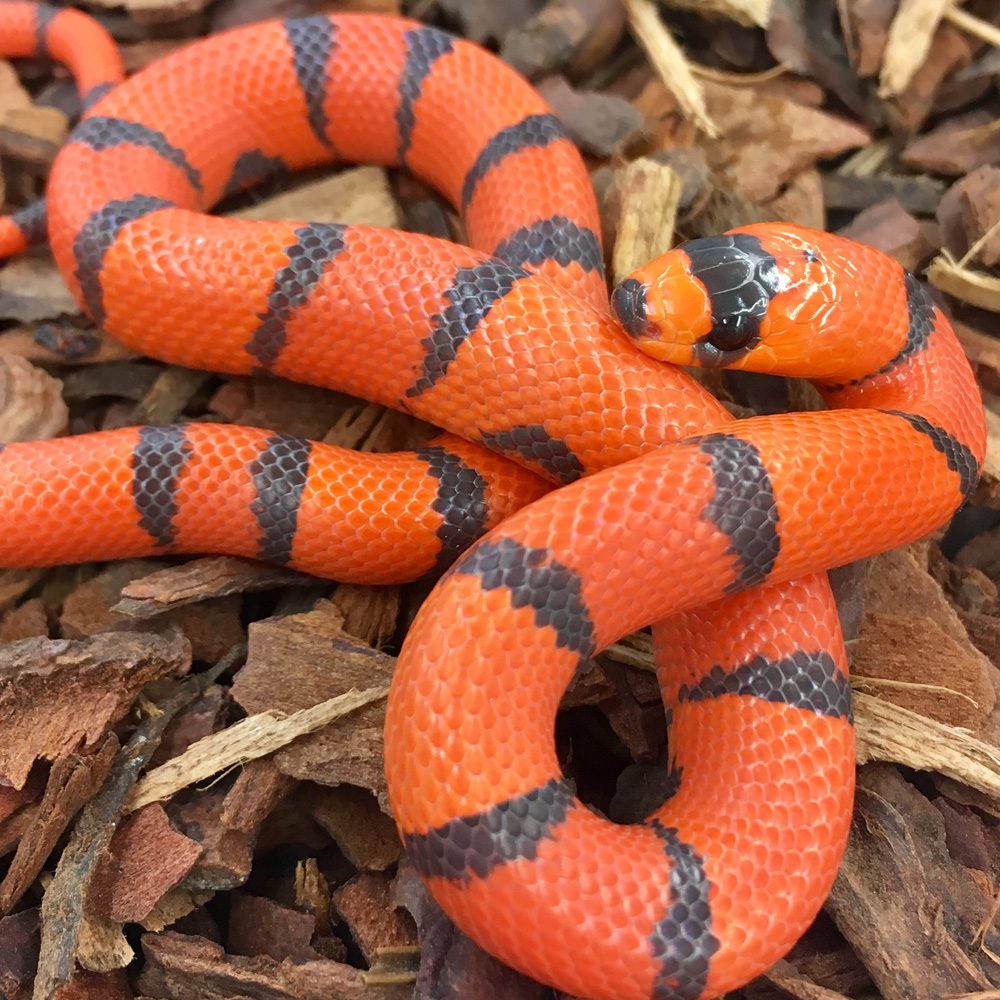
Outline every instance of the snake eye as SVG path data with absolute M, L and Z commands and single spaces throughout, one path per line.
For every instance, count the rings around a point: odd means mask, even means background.
M 716 324 L 711 331 L 705 338 L 708 344 L 723 352 L 739 351 L 751 345 L 758 334 L 759 322 L 755 316 L 745 315 L 736 315 L 726 317 Z

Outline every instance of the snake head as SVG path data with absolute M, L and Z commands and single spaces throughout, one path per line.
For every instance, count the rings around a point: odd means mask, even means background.
M 836 300 L 844 283 L 839 262 L 827 260 L 827 249 L 837 237 L 791 225 L 763 224 L 681 244 L 625 279 L 612 294 L 612 306 L 624 329 L 641 350 L 661 360 L 679 364 L 817 377 L 840 368 L 839 355 L 845 351 L 844 331 L 837 328 Z

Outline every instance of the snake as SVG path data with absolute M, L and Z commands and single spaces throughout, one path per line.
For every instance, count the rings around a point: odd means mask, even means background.
M 100 26 L 75 10 L 11 1 L 0 6 L 0 46 L 8 56 L 48 55 L 71 69 L 84 111 L 53 163 L 44 201 L 0 221 L 0 251 L 6 256 L 46 238 L 65 282 L 94 323 L 136 351 L 173 364 L 239 375 L 265 374 L 326 387 L 404 411 L 443 430 L 415 452 L 363 454 L 265 429 L 199 422 L 118 429 L 1 446 L 0 566 L 23 567 L 158 554 L 209 552 L 244 555 L 331 579 L 377 584 L 435 580 L 400 649 L 386 711 L 385 760 L 390 804 L 409 861 L 453 922 L 495 957 L 541 982 L 587 1000 L 716 998 L 780 959 L 809 926 L 832 887 L 850 828 L 855 762 L 847 656 L 826 570 L 925 536 L 944 523 L 974 490 L 985 454 L 984 414 L 972 371 L 949 323 L 925 286 L 880 250 L 787 222 L 757 224 L 680 244 L 608 290 L 598 205 L 584 162 L 561 122 L 527 81 L 479 46 L 407 18 L 348 13 L 264 21 L 221 32 L 172 53 L 125 80 L 116 47 Z M 642 822 L 618 825 L 579 799 L 559 764 L 552 731 L 564 690 L 608 644 L 651 623 L 669 740 L 664 801 Z M 360 225 L 218 218 L 207 210 L 268 177 L 320 164 L 356 162 L 407 169 L 455 207 L 466 242 Z M 827 409 L 736 419 L 683 368 L 692 365 L 811 378 Z

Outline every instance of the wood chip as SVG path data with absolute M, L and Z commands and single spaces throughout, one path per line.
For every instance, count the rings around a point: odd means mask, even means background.
M 251 716 L 194 744 L 184 753 L 146 775 L 137 785 L 127 801 L 127 809 L 136 810 L 149 803 L 169 798 L 179 790 L 218 774 L 232 767 L 272 753 L 302 736 L 322 728 L 362 707 L 384 699 L 388 693 L 388 686 L 383 685 L 362 690 L 352 689 L 318 704 L 283 717 L 271 711 Z
M 701 86 L 694 76 L 684 54 L 660 19 L 652 0 L 624 0 L 631 29 L 668 91 L 673 95 L 682 111 L 700 130 L 713 139 L 720 135 L 720 129 L 710 117 Z
M 979 926 L 989 909 L 990 901 L 976 886 L 968 871 L 948 855 L 941 816 L 924 797 L 893 768 L 875 765 L 861 769 L 852 834 L 827 909 L 864 962 L 882 997 L 891 1000 L 919 997 L 943 997 L 990 988 L 991 973 L 996 971 L 988 949 L 976 948 L 974 941 Z M 888 924 L 894 929 L 890 938 L 872 932 L 873 927 Z
M 303 184 L 292 190 L 260 202 L 252 207 L 231 213 L 232 217 L 244 219 L 288 219 L 313 222 L 329 222 L 399 228 L 402 220 L 400 209 L 392 194 L 386 171 L 382 167 L 364 166 L 350 169 L 323 179 Z
M 818 162 L 867 144 L 871 134 L 852 122 L 820 110 L 802 106 L 784 98 L 757 94 L 752 88 L 734 87 L 706 81 L 704 90 L 709 110 L 725 134 L 725 139 L 702 143 L 709 162 L 727 188 L 751 202 L 765 201 L 776 196 L 785 182 Z
M 343 633 L 342 618 L 329 603 L 320 601 L 312 612 L 257 622 L 250 626 L 247 663 L 235 678 L 232 695 L 249 713 L 296 713 L 341 697 L 347 688 L 369 689 L 368 702 L 361 710 L 298 740 L 294 745 L 279 751 L 274 760 L 282 771 L 294 777 L 330 785 L 349 783 L 376 792 L 382 805 L 387 805 L 383 761 L 384 703 L 375 692 L 390 679 L 395 661 Z
M 901 0 L 889 31 L 880 77 L 879 96 L 892 97 L 902 93 L 926 58 L 939 23 L 951 0 Z
M 392 906 L 392 877 L 386 873 L 362 872 L 335 890 L 332 895 L 332 901 L 338 914 L 347 924 L 367 963 L 371 965 L 376 959 L 379 948 L 412 946 L 417 944 L 413 921 Z
M 186 671 L 190 664 L 188 643 L 177 633 L 167 637 L 145 634 L 99 636 L 81 641 L 28 639 L 0 649 L 0 772 L 5 782 L 17 788 L 22 787 L 36 759 L 54 760 L 75 749 L 90 750 L 102 742 L 109 726 L 125 715 L 139 691 L 154 679 L 176 676 Z
M 195 864 L 202 850 L 198 843 L 180 833 L 172 827 L 162 807 L 151 805 L 126 818 L 115 832 L 106 854 L 96 870 L 87 899 L 87 913 L 119 923 L 143 921 L 166 894 L 179 883 Z
M 643 158 L 632 162 L 618 172 L 616 178 L 618 205 L 617 236 L 613 252 L 612 275 L 616 283 L 641 266 L 666 252 L 673 245 L 675 224 L 682 186 L 680 177 L 673 169 L 650 158 Z
M 16 356 L 0 358 L 0 442 L 7 443 L 17 441 L 39 440 L 57 437 L 64 433 L 68 425 L 69 411 L 62 397 L 62 383 L 43 370 Z
M 18 843 L 17 850 L 0 887 L 0 912 L 9 912 L 29 888 L 41 871 L 57 842 L 73 820 L 81 807 L 89 800 L 104 781 L 119 747 L 118 739 L 110 733 L 92 754 L 82 754 L 71 752 L 57 758 L 51 769 L 43 797 L 31 823 L 24 831 Z
M 32 166 L 49 166 L 64 143 L 68 132 L 69 123 L 66 115 L 56 108 L 35 105 L 7 109 L 0 120 L 0 151 L 19 160 L 25 161 Z
M 234 996 L 244 1000 L 408 1000 L 413 991 L 412 986 L 366 986 L 361 971 L 350 966 L 327 960 L 312 961 L 297 965 L 260 956 L 250 958 L 226 955 L 220 946 L 202 938 L 168 932 L 160 934 L 145 934 L 142 939 L 145 963 L 138 977 L 138 985 L 146 996 L 158 1000 L 231 1000 Z
M 31 257 L 23 257 L 7 262 L 0 272 L 0 317 L 25 322 L 33 322 L 80 314 L 80 308 L 52 261 Z

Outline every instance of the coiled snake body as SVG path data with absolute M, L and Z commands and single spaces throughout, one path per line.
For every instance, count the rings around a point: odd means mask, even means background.
M 7 445 L 0 453 L 0 565 L 22 566 L 171 552 L 218 551 L 262 558 L 340 580 L 396 583 L 449 567 L 421 610 L 399 656 L 386 721 L 386 764 L 393 811 L 410 856 L 436 898 L 463 929 L 502 960 L 565 991 L 596 1000 L 713 997 L 744 982 L 782 955 L 809 924 L 830 888 L 849 828 L 854 762 L 846 657 L 824 569 L 924 536 L 947 519 L 975 484 L 985 448 L 983 416 L 972 374 L 951 329 L 922 286 L 879 252 L 792 225 L 757 225 L 678 248 L 621 284 L 608 307 L 595 198 L 579 154 L 531 86 L 480 48 L 411 21 L 351 14 L 265 22 L 212 37 L 170 56 L 123 83 L 115 46 L 83 14 L 12 2 L 0 7 L 0 37 L 7 55 L 50 54 L 72 67 L 88 110 L 53 164 L 46 231 L 63 277 L 94 320 L 130 347 L 173 363 L 234 373 L 267 372 L 348 392 L 404 410 L 450 431 L 415 454 L 361 455 L 259 429 L 191 424 Z M 616 827 L 581 804 L 562 777 L 551 737 L 559 697 L 581 663 L 619 637 L 654 621 L 675 792 L 645 823 Z M 227 220 L 203 214 L 216 201 L 273 172 L 337 160 L 402 165 L 441 190 L 461 211 L 471 248 L 412 234 L 345 225 Z M 738 421 L 667 360 L 810 375 L 836 410 Z M 42 207 L 0 223 L 0 249 L 10 254 L 45 231 Z

